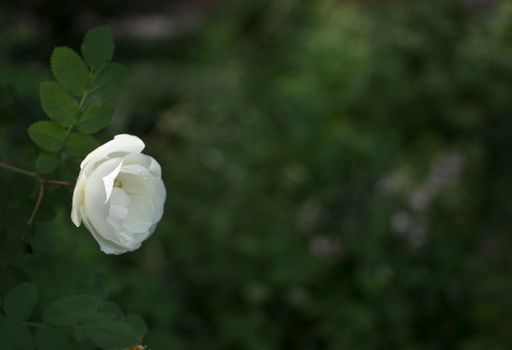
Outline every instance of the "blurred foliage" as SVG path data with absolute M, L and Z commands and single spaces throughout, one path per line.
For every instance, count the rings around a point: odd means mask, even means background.
M 31 211 L 23 202 L 37 194 L 30 180 L 0 172 L 0 198 L 2 202 L 0 296 L 20 282 L 30 280 L 37 285 L 40 299 L 50 301 L 69 293 L 96 291 L 144 317 L 150 326 L 146 341 L 151 349 L 408 349 L 452 349 L 475 350 L 512 348 L 512 300 L 510 219 L 512 215 L 512 104 L 512 5 L 506 1 L 395 1 L 358 4 L 325 0 L 313 2 L 288 0 L 280 2 L 252 1 L 219 5 L 194 31 L 156 42 L 128 40 L 119 43 L 116 55 L 129 72 L 113 127 L 102 133 L 104 142 L 113 133 L 129 132 L 144 138 L 150 153 L 161 162 L 168 191 L 166 213 L 154 236 L 136 252 L 117 257 L 103 255 L 85 229 L 75 230 L 69 222 L 69 209 L 56 204 L 70 202 L 70 191 L 50 188 L 35 228 L 27 228 L 25 223 Z M 26 30 L 4 15 L 0 65 L 1 97 L 0 159 L 31 167 L 36 153 L 25 135 L 25 127 L 43 115 L 37 101 L 37 86 L 49 73 L 44 63 L 52 47 L 63 42 L 39 40 L 59 35 Z M 72 179 L 78 169 L 70 166 L 67 179 Z M 37 59 L 27 60 L 31 49 Z M 77 48 L 82 33 L 75 38 Z

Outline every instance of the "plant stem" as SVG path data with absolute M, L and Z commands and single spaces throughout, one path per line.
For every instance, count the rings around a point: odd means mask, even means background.
M 87 90 L 86 92 L 85 90 L 84 94 L 83 94 L 79 104 L 78 108 L 81 110 L 85 102 L 86 98 L 88 94 Z
M 6 163 L 0 160 L 0 168 L 18 173 L 34 178 L 39 184 L 39 189 L 37 199 L 34 207 L 30 217 L 27 224 L 31 225 L 34 218 L 39 208 L 41 203 L 44 196 L 44 188 L 45 184 L 60 186 L 73 186 L 73 183 L 67 181 L 59 180 L 55 180 L 45 179 L 41 177 L 38 173 L 19 168 Z
M 3 169 L 19 173 L 33 178 L 37 180 L 38 182 L 47 184 L 63 186 L 73 186 L 73 183 L 69 182 L 70 181 L 59 180 L 45 179 L 40 177 L 38 173 L 19 168 L 6 163 L 7 162 L 0 161 L 0 169 Z
M 34 218 L 38 210 L 43 198 L 44 194 L 44 182 L 41 181 L 35 206 L 30 217 L 28 221 L 28 225 L 31 225 Z
M 11 165 L 4 162 L 0 161 L 0 168 L 1 168 L 19 173 L 23 174 L 27 176 L 36 177 L 38 177 L 37 173 L 22 169 Z
M 41 179 L 41 182 L 48 184 L 60 186 L 69 186 L 69 187 L 73 186 L 73 183 L 69 182 L 70 181 L 56 180 L 51 180 Z

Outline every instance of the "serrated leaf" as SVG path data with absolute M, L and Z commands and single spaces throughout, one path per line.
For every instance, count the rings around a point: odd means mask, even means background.
M 78 103 L 60 84 L 50 81 L 41 82 L 40 89 L 40 98 L 43 109 L 47 116 L 51 119 L 66 127 L 70 126 L 74 123 L 79 112 Z
M 146 323 L 141 317 L 133 313 L 128 315 L 125 318 L 125 322 L 126 322 L 140 335 L 146 335 L 148 332 L 148 327 Z
M 90 322 L 97 318 L 98 314 L 98 309 L 101 303 L 100 299 L 91 295 L 74 295 L 57 300 L 48 305 L 43 311 L 43 321 L 48 324 L 54 326 L 76 326 Z
M 56 47 L 53 52 L 50 61 L 52 71 L 56 79 L 63 87 L 76 96 L 81 96 L 86 90 L 89 80 L 88 70 L 86 65 L 78 54 L 68 47 Z
M 140 340 L 136 331 L 126 323 L 119 321 L 112 320 L 110 321 L 105 321 L 92 325 L 86 327 L 86 334 L 93 343 L 99 347 L 108 349 L 115 348 L 125 348 L 139 344 Z
M 80 118 L 77 124 L 78 129 L 82 132 L 87 134 L 91 134 L 97 132 L 102 129 L 108 126 L 111 122 L 115 113 L 115 109 L 113 105 L 108 103 L 104 104 L 94 102 L 86 109 Z
M 124 78 L 126 69 L 123 65 L 116 63 L 109 63 L 95 75 L 90 91 L 94 98 L 98 99 L 102 101 L 108 101 L 116 98 L 120 91 Z
M 68 154 L 73 157 L 82 158 L 86 156 L 89 153 L 100 145 L 98 141 L 93 137 L 89 135 L 86 135 L 78 133 L 71 133 L 68 137 L 66 144 L 65 149 Z
M 22 283 L 12 289 L 5 297 L 3 308 L 6 315 L 9 318 L 16 321 L 23 321 L 27 319 L 31 314 L 34 308 L 37 298 L 37 292 L 34 284 L 30 283 Z
M 56 152 L 60 150 L 63 146 L 66 138 L 66 131 L 63 127 L 52 121 L 40 121 L 31 125 L 28 129 L 29 135 L 33 142 L 45 150 L 52 152 Z
M 33 348 L 33 339 L 30 330 L 25 326 L 19 323 L 14 322 L 0 315 L 0 349 L 19 350 L 27 350 Z
M 91 68 L 97 68 L 112 59 L 115 47 L 111 29 L 107 26 L 100 26 L 92 29 L 87 32 L 84 37 L 83 43 L 81 49 L 84 58 Z
M 56 169 L 59 163 L 58 157 L 55 153 L 43 152 L 36 158 L 35 165 L 37 172 L 44 174 L 50 173 L 51 172 Z

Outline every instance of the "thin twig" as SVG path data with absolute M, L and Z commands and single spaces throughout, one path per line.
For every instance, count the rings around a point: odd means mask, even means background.
M 28 224 L 31 225 L 34 218 L 38 210 L 43 198 L 44 194 L 44 182 L 42 181 L 40 181 L 40 186 L 39 188 L 37 200 L 31 215 L 28 221 Z
M 42 182 L 46 184 L 61 186 L 68 186 L 70 187 L 74 185 L 74 184 L 68 181 L 58 180 L 51 180 L 41 179 Z
M 0 161 L 0 168 L 1 168 L 12 171 L 29 176 L 34 177 L 38 177 L 38 174 L 34 172 L 33 172 L 23 169 L 13 166 L 4 162 Z
M 38 173 L 27 170 L 13 166 L 5 162 L 1 161 L 0 162 L 0 168 L 11 171 L 19 173 L 33 178 L 39 182 L 41 183 L 45 183 L 53 185 L 66 186 L 73 186 L 73 183 L 67 181 L 61 180 L 45 179 L 41 177 Z

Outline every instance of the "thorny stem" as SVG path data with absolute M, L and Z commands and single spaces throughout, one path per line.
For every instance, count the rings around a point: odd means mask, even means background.
M 37 199 L 34 207 L 30 217 L 27 224 L 31 225 L 34 218 L 39 208 L 41 203 L 44 196 L 44 188 L 45 184 L 60 186 L 74 186 L 71 182 L 60 180 L 55 180 L 45 179 L 41 177 L 38 173 L 29 171 L 21 168 L 16 167 L 2 161 L 0 161 L 0 168 L 18 173 L 34 178 L 39 184 L 39 189 Z

